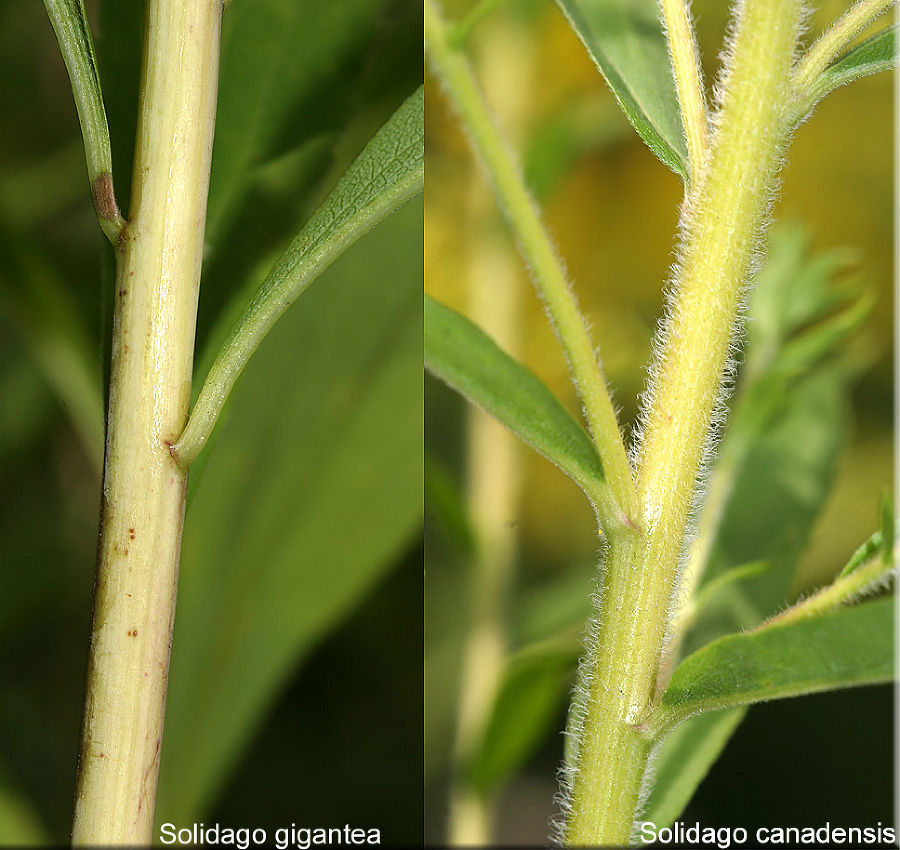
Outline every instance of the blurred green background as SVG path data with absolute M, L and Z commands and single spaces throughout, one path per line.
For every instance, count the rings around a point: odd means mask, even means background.
M 235 826 L 379 826 L 385 844 L 418 844 L 421 836 L 421 611 L 422 421 L 421 334 L 422 202 L 418 199 L 367 236 L 322 276 L 266 340 L 248 368 L 217 431 L 214 445 L 191 475 L 157 817 L 183 827 L 197 821 Z M 65 843 L 68 837 L 87 650 L 99 500 L 104 378 L 111 314 L 112 257 L 93 216 L 74 105 L 63 65 L 42 5 L 34 0 L 6 0 L 0 11 L 0 480 L 0 844 Z M 422 81 L 421 10 L 413 0 L 234 0 L 225 16 L 219 105 L 197 342 L 197 374 L 201 379 L 223 333 L 287 242 L 374 131 Z M 89 1 L 110 123 L 119 202 L 127 210 L 143 15 L 143 0 Z
M 626 430 L 633 424 L 673 252 L 682 189 L 680 181 L 649 152 L 626 121 L 588 55 L 553 3 L 539 0 L 494 3 L 465 40 L 483 88 L 520 160 L 589 320 Z M 841 391 L 821 394 L 809 383 L 807 418 L 771 425 L 773 435 L 793 429 L 799 454 L 819 452 L 805 516 L 784 545 L 807 544 L 796 565 L 791 596 L 828 582 L 876 526 L 879 494 L 893 488 L 893 337 L 894 223 L 892 78 L 882 73 L 827 97 L 792 139 L 774 212 L 773 238 L 804 246 L 813 265 L 824 252 L 847 248 L 834 275 L 838 289 L 869 288 L 877 300 L 864 325 L 834 358 Z M 471 537 L 502 541 L 510 561 L 505 608 L 499 612 L 509 652 L 516 653 L 540 640 L 573 639 L 573 624 L 586 613 L 598 548 L 592 513 L 579 491 L 558 470 L 525 447 L 508 448 L 508 491 L 489 508 L 489 529 L 473 512 L 472 442 L 475 426 L 463 402 L 441 384 L 431 379 L 426 384 L 426 687 L 426 837 L 436 843 L 448 835 L 453 750 L 478 548 Z M 884 686 L 754 707 L 684 816 L 712 825 L 889 823 L 893 815 L 893 689 Z M 573 413 L 579 413 L 561 351 L 439 85 L 429 78 L 427 96 L 426 284 L 432 295 L 474 318 L 553 389 Z M 550 662 L 547 685 L 531 685 L 529 719 L 491 750 L 491 759 L 517 764 L 488 794 L 496 808 L 495 838 L 503 844 L 545 841 L 562 753 L 566 687 L 571 683 L 572 661 Z M 693 0 L 707 86 L 714 82 L 729 5 L 715 0 Z M 743 490 L 744 503 L 777 517 L 793 512 L 770 487 L 778 482 L 777 455 L 755 455 L 761 478 Z M 847 2 L 820 2 L 810 20 L 808 40 L 847 7 Z M 477 5 L 467 0 L 444 0 L 447 17 L 461 21 Z M 764 540 L 767 520 L 749 523 Z M 526 755 L 513 751 L 529 739 Z M 487 288 L 503 291 L 491 302 Z

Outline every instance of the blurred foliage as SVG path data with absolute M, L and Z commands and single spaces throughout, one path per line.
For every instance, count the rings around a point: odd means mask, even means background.
M 733 439 L 735 468 L 709 553 L 707 601 L 683 650 L 688 651 L 725 632 L 751 625 L 800 594 L 829 581 L 877 523 L 878 494 L 893 480 L 893 227 L 891 77 L 880 74 L 827 97 L 792 141 L 773 217 L 790 223 L 771 228 L 773 253 L 753 302 L 733 400 Z M 554 4 L 524 0 L 500 5 L 474 24 L 465 41 L 488 99 L 522 159 L 527 181 L 539 199 L 590 324 L 627 431 L 633 423 L 672 256 L 682 187 L 676 177 L 651 155 L 625 120 L 588 55 Z M 521 726 L 508 728 L 502 754 L 489 745 L 475 775 L 496 801 L 498 842 L 544 842 L 562 756 L 566 693 L 572 682 L 580 628 L 590 610 L 597 550 L 593 516 L 577 488 L 535 452 L 525 452 L 521 507 L 513 519 L 521 551 L 507 619 L 511 667 L 495 707 L 493 726 L 513 695 L 530 709 Z M 712 773 L 737 783 L 736 751 L 758 760 L 768 775 L 791 776 L 781 786 L 816 789 L 798 797 L 791 821 L 887 821 L 892 800 L 890 759 L 871 759 L 892 733 L 891 689 L 884 687 L 753 708 Z M 426 721 L 426 837 L 436 843 L 446 834 L 446 801 L 461 655 L 466 626 L 465 587 L 472 553 L 453 542 L 450 518 L 440 516 L 447 499 L 426 509 L 427 712 Z M 504 229 L 494 205 L 471 200 L 488 191 L 437 84 L 428 89 L 427 287 L 436 298 L 465 314 L 470 308 L 466 287 L 482 243 Z M 464 403 L 436 381 L 426 382 L 427 452 L 442 474 L 442 494 L 466 489 Z M 579 415 L 561 351 L 522 268 L 522 361 Z M 716 809 L 726 791 L 712 779 L 701 787 L 686 815 L 745 825 L 783 810 L 762 784 L 754 797 L 741 782 L 741 808 Z M 729 4 L 694 0 L 706 85 L 712 90 Z M 856 732 L 838 744 L 849 760 L 836 769 L 796 754 L 822 744 L 824 729 L 844 728 L 848 705 L 859 705 L 856 729 L 867 729 L 858 761 L 851 758 Z M 738 715 L 684 733 L 698 759 L 694 783 L 699 782 L 732 733 Z M 816 4 L 806 39 L 810 40 L 847 6 L 838 0 Z M 568 655 L 569 674 L 554 661 L 541 675 L 529 660 L 549 645 Z M 464 18 L 476 3 L 445 0 L 448 17 Z M 818 712 L 806 744 L 800 720 L 806 712 Z M 770 726 L 766 718 L 786 718 L 783 731 Z M 680 771 L 692 768 L 676 753 Z M 458 503 L 451 520 L 460 527 Z
M 191 476 L 157 816 L 183 825 L 215 816 L 229 825 L 378 825 L 387 843 L 416 844 L 421 836 L 420 781 L 421 586 L 419 545 L 422 502 L 421 285 L 422 204 L 415 201 L 356 245 L 315 284 L 262 346 L 240 382 L 202 465 Z M 86 660 L 98 512 L 103 383 L 111 313 L 112 257 L 93 216 L 71 90 L 41 3 L 11 0 L 0 7 L 0 65 L 3 71 L 0 197 L 0 634 L 5 665 L 0 670 L 0 843 L 64 842 L 68 835 Z M 278 254 L 374 131 L 421 82 L 421 10 L 411 0 L 355 0 L 345 3 L 233 0 L 224 20 L 219 110 L 197 343 L 197 378 L 202 378 L 220 337 Z M 110 120 L 118 195 L 127 210 L 140 55 L 143 0 L 99 0 L 89 4 Z

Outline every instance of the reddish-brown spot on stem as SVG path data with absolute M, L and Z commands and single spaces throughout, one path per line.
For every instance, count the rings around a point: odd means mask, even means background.
M 120 214 L 114 194 L 112 175 L 108 172 L 104 172 L 97 177 L 92 186 L 92 193 L 94 205 L 98 215 L 102 219 L 112 221 L 118 220 Z

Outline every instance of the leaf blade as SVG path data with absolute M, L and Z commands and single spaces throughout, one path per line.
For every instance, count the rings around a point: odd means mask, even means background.
M 640 136 L 660 160 L 687 181 L 689 173 L 687 147 L 664 35 L 654 0 L 556 0 L 573 29 L 584 44 L 595 64 L 603 75 L 626 116 Z
M 608 499 L 601 461 L 587 434 L 543 383 L 532 373 L 504 352 L 475 325 L 426 294 L 425 301 L 425 363 L 430 372 L 492 415 L 576 482 L 596 506 Z
M 795 125 L 803 121 L 821 100 L 837 89 L 864 77 L 895 68 L 897 63 L 897 25 L 895 24 L 872 36 L 851 49 L 826 68 L 812 83 L 807 91 L 800 92 L 798 102 L 791 114 L 791 122 Z
M 699 713 L 844 687 L 889 682 L 894 676 L 893 641 L 894 602 L 891 596 L 814 618 L 762 627 L 754 631 L 720 638 L 687 658 L 675 671 L 650 724 L 651 729 L 669 729 L 681 721 Z
M 655 779 L 641 820 L 651 822 L 659 829 L 669 826 L 681 815 L 696 790 L 744 718 L 747 708 L 737 707 L 731 709 L 703 714 L 688 719 L 667 736 L 654 755 Z
M 481 796 L 489 795 L 505 784 L 534 751 L 552 720 L 563 709 L 577 663 L 579 645 L 575 641 L 571 647 L 563 645 L 531 648 L 521 652 L 508 663 L 480 743 L 468 766 L 468 779 Z
M 422 460 L 408 448 L 422 442 L 421 333 L 421 205 L 409 205 L 361 241 L 327 272 L 328 283 L 309 292 L 308 308 L 291 312 L 263 346 L 246 373 L 215 446 L 215 463 L 209 464 L 186 518 L 157 819 L 191 822 L 207 811 L 291 670 L 357 605 L 416 534 L 422 515 Z M 285 363 L 303 363 L 302 381 Z M 392 286 L 376 286 L 390 273 Z
M 262 340 L 285 311 L 332 262 L 358 239 L 422 190 L 424 179 L 424 87 L 420 87 L 397 110 L 369 142 L 277 262 L 245 310 L 222 348 L 205 380 L 184 432 L 172 448 L 173 454 L 183 466 L 189 466 L 197 457 L 211 434 L 223 406 L 242 371 Z

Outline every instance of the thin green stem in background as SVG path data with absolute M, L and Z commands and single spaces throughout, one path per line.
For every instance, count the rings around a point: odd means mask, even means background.
M 621 516 L 604 516 L 602 522 L 609 524 L 632 526 L 634 489 L 630 465 L 619 428 L 614 407 L 584 319 L 564 273 L 563 266 L 540 219 L 536 205 L 528 193 L 514 159 L 498 130 L 476 82 L 473 72 L 464 54 L 452 45 L 448 29 L 435 2 L 425 0 L 426 46 L 433 70 L 443 84 L 469 133 L 473 147 L 484 165 L 521 250 L 565 352 L 573 379 L 584 409 L 590 432 L 602 461 L 607 482 L 616 500 Z
M 702 173 L 708 149 L 709 124 L 698 51 L 690 13 L 689 0 L 660 0 L 666 34 L 690 161 L 692 185 L 696 186 Z
M 468 621 L 461 668 L 454 754 L 454 775 L 450 798 L 448 835 L 452 846 L 490 846 L 494 819 L 493 799 L 472 781 L 472 763 L 482 743 L 509 660 L 508 608 L 516 573 L 516 521 L 519 511 L 521 468 L 519 443 L 503 424 L 483 410 L 470 406 L 467 411 L 467 499 L 475 545 L 467 573 Z M 467 299 L 472 318 L 513 356 L 521 349 L 521 289 L 519 285 L 517 258 L 505 251 L 498 236 L 481 240 L 466 258 Z M 474 227 L 484 223 L 492 201 L 481 183 L 467 210 Z
M 217 356 L 205 380 L 186 427 L 170 451 L 182 469 L 187 469 L 201 452 L 233 387 L 256 348 L 282 314 L 331 263 L 368 231 L 422 190 L 424 181 L 424 92 L 421 87 L 394 114 L 370 141 L 278 261 L 246 309 Z
M 82 132 L 94 206 L 101 228 L 114 247 L 125 224 L 114 195 L 110 139 L 91 33 L 87 19 L 83 0 L 44 0 L 44 4 L 57 38 L 71 82 Z
M 650 745 L 638 728 L 651 709 L 677 570 L 700 465 L 706 446 L 751 261 L 768 205 L 786 136 L 783 107 L 787 97 L 801 14 L 800 0 L 759 0 L 741 5 L 727 85 L 703 184 L 685 211 L 684 234 L 671 311 L 652 381 L 637 474 L 641 535 L 629 545 L 611 546 L 604 577 L 593 655 L 582 675 L 583 694 L 575 707 L 577 745 L 570 765 L 569 815 L 563 830 L 568 845 L 627 844 L 631 838 L 635 813 L 647 770 Z

